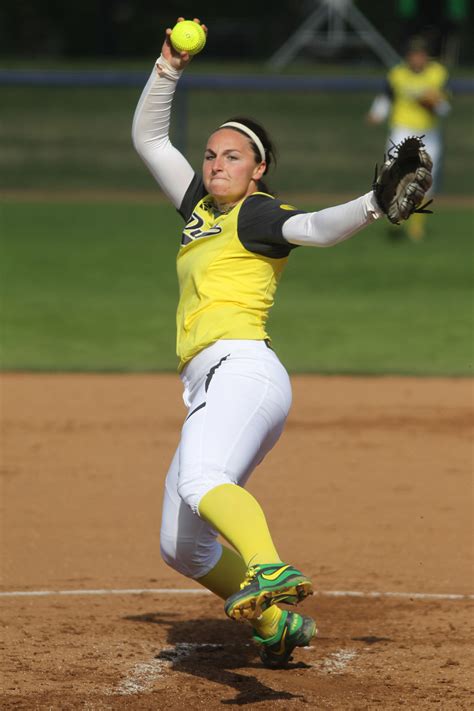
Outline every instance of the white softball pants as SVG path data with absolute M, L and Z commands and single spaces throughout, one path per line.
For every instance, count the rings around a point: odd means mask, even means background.
M 206 493 L 217 486 L 230 483 L 244 486 L 252 472 L 279 439 L 291 405 L 291 387 L 288 375 L 275 353 L 263 341 L 247 340 L 221 340 L 202 351 L 186 366 L 181 375 L 184 388 L 183 399 L 188 408 L 188 414 L 183 425 L 179 444 L 166 477 L 160 540 L 161 554 L 166 563 L 186 576 L 197 579 L 207 574 L 219 561 L 222 549 L 217 539 L 217 532 L 198 515 L 199 502 Z
M 423 139 L 426 149 L 432 160 L 433 164 L 432 177 L 433 175 L 433 186 L 427 194 L 428 197 L 439 189 L 442 157 L 442 138 L 439 130 L 424 131 L 415 131 L 406 127 L 397 126 L 392 128 L 390 134 L 386 149 L 388 153 L 392 145 L 391 142 L 398 144 L 406 138 L 415 135 L 424 136 Z

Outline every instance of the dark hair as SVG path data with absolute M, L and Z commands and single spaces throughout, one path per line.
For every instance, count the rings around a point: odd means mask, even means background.
M 255 133 L 262 143 L 265 153 L 266 168 L 264 174 L 266 174 L 272 164 L 276 166 L 276 148 L 271 138 L 265 128 L 253 119 L 241 116 L 235 116 L 227 119 L 223 123 L 230 121 L 241 123 L 247 127 Z M 261 155 L 257 146 L 247 134 L 237 128 L 230 127 L 248 138 L 250 142 L 255 155 L 256 163 L 261 163 Z M 266 183 L 261 179 L 257 181 L 257 187 L 259 191 L 269 193 L 270 191 Z
M 423 52 L 429 54 L 430 50 L 429 43 L 426 37 L 421 35 L 411 36 L 407 42 L 405 48 L 405 52 L 406 54 L 414 52 Z

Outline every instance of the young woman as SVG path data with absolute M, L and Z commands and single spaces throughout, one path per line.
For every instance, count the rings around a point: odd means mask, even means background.
M 177 314 L 177 346 L 180 376 L 184 386 L 184 400 L 188 408 L 177 450 L 166 478 L 161 529 L 161 553 L 168 565 L 198 582 L 225 600 L 224 610 L 230 618 L 250 620 L 264 665 L 272 667 L 284 666 L 295 647 L 307 645 L 317 629 L 312 618 L 281 610 L 277 603 L 295 604 L 313 592 L 311 580 L 290 564 L 282 560 L 273 542 L 262 510 L 254 497 L 243 488 L 252 472 L 279 439 L 292 401 L 289 376 L 271 347 L 265 325 L 280 275 L 292 250 L 299 245 L 327 246 L 340 242 L 381 216 L 372 191 L 347 204 L 308 214 L 269 196 L 262 180 L 274 158 L 274 150 L 266 131 L 257 123 L 241 117 L 219 122 L 206 144 L 201 178 L 168 140 L 171 106 L 176 85 L 190 55 L 176 52 L 170 45 L 168 28 L 162 50 L 138 104 L 132 128 L 134 146 L 165 193 L 185 221 L 177 262 L 180 296 Z M 233 548 L 218 543 L 218 532 Z
M 448 99 L 447 83 L 449 78 L 447 69 L 440 63 L 430 58 L 427 43 L 422 37 L 413 37 L 408 41 L 404 60 L 388 72 L 383 92 L 376 96 L 367 115 L 368 124 L 377 125 L 389 119 L 390 128 L 386 146 L 387 152 L 409 136 L 418 136 L 422 138 L 433 163 L 433 185 L 429 193 L 431 197 L 439 188 L 443 152 L 442 121 L 449 113 L 451 109 Z M 422 239 L 425 233 L 425 213 L 415 213 L 407 226 L 408 235 L 415 241 Z

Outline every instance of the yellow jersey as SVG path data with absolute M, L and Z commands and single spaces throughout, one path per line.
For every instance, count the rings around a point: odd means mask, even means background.
M 263 340 L 268 338 L 265 326 L 279 279 L 294 245 L 287 243 L 282 234 L 283 223 L 290 217 L 301 212 L 265 193 L 256 192 L 236 204 L 230 211 L 223 213 L 216 211 L 211 198 L 206 193 L 201 178 L 195 175 L 178 211 L 186 221 L 177 258 L 177 269 L 180 295 L 177 313 L 177 353 L 179 360 L 179 371 L 200 351 L 220 339 L 238 339 Z
M 448 78 L 448 73 L 444 66 L 435 61 L 430 61 L 422 71 L 418 73 L 411 70 L 405 62 L 394 67 L 387 76 L 388 88 L 388 93 L 392 101 L 392 109 L 390 121 L 392 127 L 403 126 L 418 132 L 429 131 L 438 125 L 438 119 L 435 113 L 422 105 L 419 100 L 427 92 L 436 91 L 445 96 L 444 88 Z

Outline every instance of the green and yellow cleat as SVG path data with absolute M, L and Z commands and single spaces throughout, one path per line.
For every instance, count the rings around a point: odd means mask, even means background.
M 229 597 L 226 601 L 224 607 L 226 614 L 231 618 L 236 620 L 247 619 L 254 619 L 260 616 L 264 610 L 276 603 L 297 604 L 306 597 L 314 592 L 311 581 L 299 571 L 290 565 L 278 563 L 249 566 L 246 577 L 240 587 L 240 590 Z
M 313 619 L 309 617 L 302 616 L 297 613 L 284 611 L 276 633 L 272 637 L 265 639 L 253 634 L 253 640 L 260 648 L 260 657 L 264 666 L 275 669 L 285 667 L 292 658 L 291 654 L 296 647 L 303 647 L 308 645 L 317 632 L 316 625 Z

